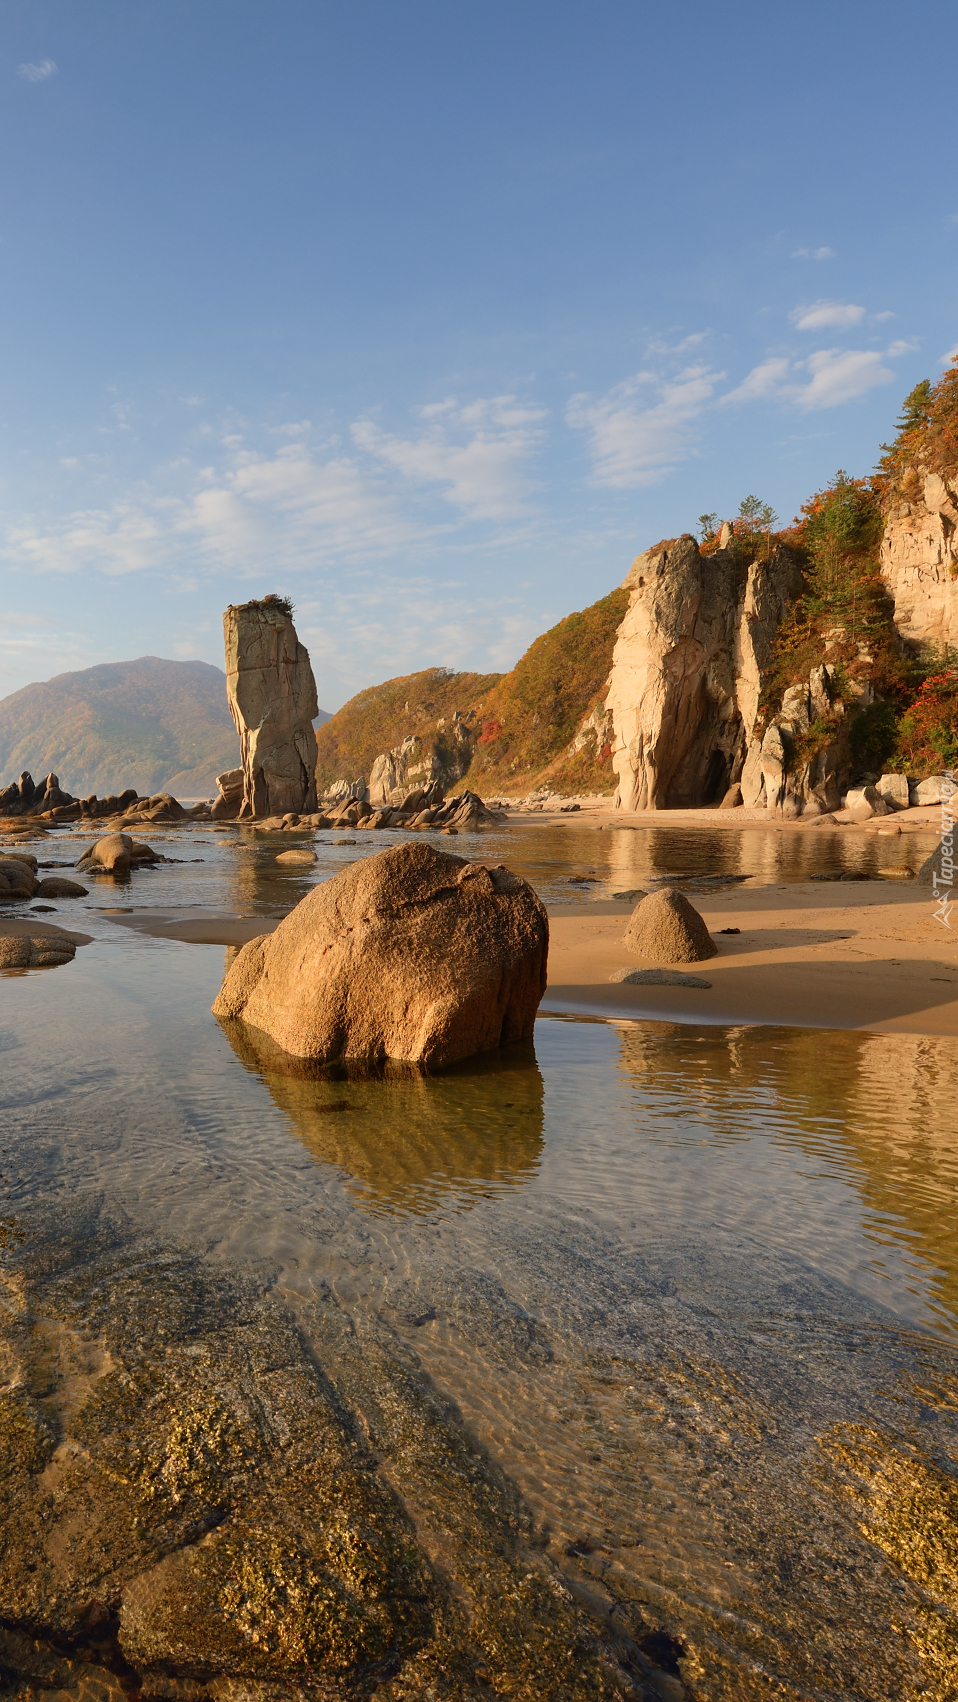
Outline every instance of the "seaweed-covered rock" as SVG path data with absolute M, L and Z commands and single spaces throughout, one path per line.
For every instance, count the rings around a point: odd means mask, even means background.
M 0 1399 L 0 1652 L 6 1689 L 25 1698 L 40 1690 L 123 1698 L 123 1693 L 206 1702 L 233 1695 L 391 1702 L 507 1695 L 550 1702 L 601 1702 L 639 1694 L 598 1640 L 531 1537 L 529 1514 L 388 1328 L 347 1318 L 332 1301 L 313 1323 L 309 1348 L 291 1314 L 255 1279 L 206 1264 L 180 1247 L 125 1235 L 82 1206 L 9 1258 L 8 1285 L 16 1303 L 0 1311 L 0 1347 L 6 1369 Z
M 644 898 L 632 913 L 625 937 L 625 943 L 633 952 L 655 964 L 669 965 L 677 963 L 702 961 L 717 954 L 717 949 L 700 914 L 680 891 L 667 887 Z
M 549 918 L 531 886 L 508 870 L 469 863 L 416 840 L 359 862 L 314 889 L 268 936 L 260 936 L 244 946 L 229 969 L 212 1011 L 221 1018 L 242 1020 L 263 1030 L 290 1054 L 319 1061 L 401 1059 L 436 1068 L 530 1035 L 546 982 Z

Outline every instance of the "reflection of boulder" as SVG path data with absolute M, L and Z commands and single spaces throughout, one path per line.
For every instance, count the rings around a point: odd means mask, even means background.
M 520 1185 L 537 1174 L 543 1145 L 543 1083 L 530 1042 L 499 1055 L 476 1058 L 436 1077 L 424 1075 L 414 1065 L 390 1064 L 375 1072 L 351 1065 L 323 1066 L 290 1057 L 263 1033 L 237 1020 L 221 1023 L 242 1064 L 262 1078 L 276 1104 L 288 1116 L 302 1142 L 315 1157 L 346 1172 L 350 1191 L 367 1209 L 416 1214 L 428 1212 L 451 1195 L 480 1196 L 492 1188 Z

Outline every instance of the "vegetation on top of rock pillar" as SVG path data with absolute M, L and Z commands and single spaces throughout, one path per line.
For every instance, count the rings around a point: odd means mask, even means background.
M 741 501 L 737 517 L 723 524 L 717 513 L 700 514 L 698 522 L 701 531 L 700 554 L 707 557 L 722 548 L 721 538 L 726 523 L 730 533 L 726 546 L 740 566 L 747 566 L 761 557 L 768 559 L 778 538 L 774 530 L 778 523 L 778 517 L 773 508 L 751 493 Z
M 957 357 L 935 385 L 925 378 L 906 397 L 897 425 L 897 434 L 892 443 L 882 445 L 883 454 L 876 471 L 874 483 L 884 510 L 901 501 L 909 501 L 920 498 L 925 475 L 932 471 L 947 479 L 953 479 L 958 473 L 958 361 Z
M 237 606 L 243 610 L 264 610 L 281 613 L 286 617 L 291 619 L 295 611 L 295 605 L 289 596 L 281 596 L 277 594 L 268 594 L 260 599 L 253 599 Z

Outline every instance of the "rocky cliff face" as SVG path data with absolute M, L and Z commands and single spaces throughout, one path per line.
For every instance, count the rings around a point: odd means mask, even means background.
M 931 472 L 922 477 L 917 469 L 908 468 L 902 479 L 902 493 L 906 498 L 889 511 L 881 549 L 881 570 L 895 604 L 895 625 L 907 642 L 958 647 L 958 479 Z
M 622 586 L 630 592 L 629 606 L 618 632 L 606 702 L 614 727 L 613 765 L 618 778 L 617 807 L 630 811 L 700 805 L 720 800 L 728 787 L 742 777 L 751 748 L 753 769 L 756 722 L 763 677 L 779 623 L 801 580 L 792 554 L 777 546 L 767 559 L 744 564 L 732 546 L 702 557 L 694 538 L 687 534 L 645 552 L 636 559 Z
M 297 637 L 290 614 L 277 598 L 228 607 L 223 618 L 229 707 L 240 738 L 243 789 L 240 817 L 261 817 L 316 810 L 316 742 L 312 723 L 318 712 L 316 689 L 308 653 Z
M 463 714 L 456 709 L 450 719 L 442 717 L 437 724 L 438 737 L 425 742 L 418 735 L 409 735 L 398 745 L 374 758 L 368 781 L 368 799 L 373 805 L 398 804 L 414 789 L 426 788 L 435 783 L 445 788 L 452 786 L 467 772 L 472 758 L 475 715 L 471 710 Z

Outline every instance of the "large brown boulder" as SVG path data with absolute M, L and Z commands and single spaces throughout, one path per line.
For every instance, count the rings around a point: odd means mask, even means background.
M 506 869 L 469 863 L 416 840 L 357 862 L 304 898 L 272 934 L 255 939 L 238 952 L 212 1010 L 220 1018 L 241 1020 L 262 1030 L 289 1054 L 318 1061 L 353 1059 L 374 1063 L 399 1058 L 434 1069 L 530 1035 L 546 982 L 549 918 L 531 886 Z
M 312 723 L 318 712 L 316 689 L 308 653 L 298 638 L 287 605 L 273 597 L 228 608 L 223 615 L 228 702 L 240 739 L 243 790 L 240 817 L 264 817 L 316 810 L 316 741 Z
M 680 891 L 668 888 L 646 896 L 632 913 L 625 937 L 625 943 L 634 953 L 656 964 L 668 965 L 677 963 L 702 961 L 717 954 L 717 948 L 709 933 L 703 918 Z

